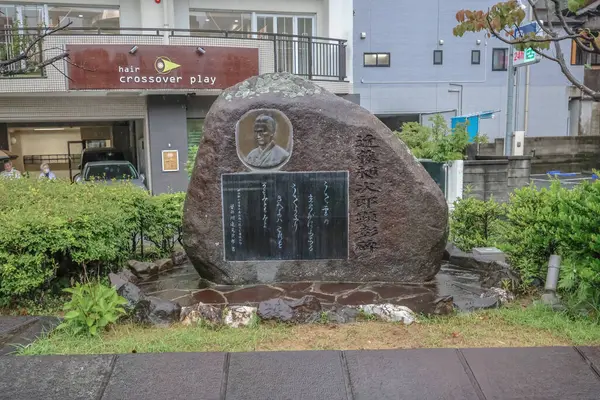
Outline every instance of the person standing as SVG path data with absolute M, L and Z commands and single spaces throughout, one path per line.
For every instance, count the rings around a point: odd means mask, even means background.
M 13 167 L 12 162 L 8 159 L 4 161 L 3 166 L 4 166 L 3 170 L 0 174 L 0 177 L 5 178 L 14 179 L 18 179 L 22 177 L 21 173 L 16 169 Z
M 42 163 L 40 167 L 41 172 L 39 178 L 42 179 L 46 178 L 47 179 L 51 180 L 55 180 L 56 178 L 55 174 L 50 170 L 50 167 L 48 163 Z

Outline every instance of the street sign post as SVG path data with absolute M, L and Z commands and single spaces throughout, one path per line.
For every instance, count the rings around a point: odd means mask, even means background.
M 540 62 L 541 58 L 533 49 L 527 48 L 522 51 L 515 50 L 514 46 L 510 46 L 510 51 L 508 71 L 508 83 L 507 88 L 508 92 L 507 99 L 507 111 L 505 141 L 505 155 L 511 155 L 512 149 L 512 137 L 515 126 L 514 107 L 514 102 L 516 96 L 514 92 L 516 87 L 518 93 L 518 88 L 515 84 L 515 76 L 518 67 L 528 66 Z M 515 31 L 513 35 L 515 39 L 520 38 L 531 33 L 537 33 L 539 29 L 537 21 L 534 21 L 527 24 L 519 26 Z
M 522 51 L 515 50 L 513 54 L 513 65 L 515 68 L 533 64 L 537 63 L 541 61 L 541 57 L 531 48 L 527 48 Z M 527 34 L 532 33 L 536 33 L 538 30 L 538 23 L 535 21 L 530 23 L 520 26 L 516 29 L 514 34 L 515 38 L 520 38 Z
M 533 64 L 537 63 L 541 61 L 541 57 L 531 48 L 528 48 L 523 51 L 519 51 L 515 50 L 513 54 L 513 65 L 515 68 Z

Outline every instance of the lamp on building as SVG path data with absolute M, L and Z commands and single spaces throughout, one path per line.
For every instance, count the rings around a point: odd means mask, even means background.
M 133 55 L 134 54 L 137 52 L 138 48 L 137 44 L 136 46 L 135 44 L 129 51 L 129 53 Z
M 444 40 L 442 39 L 439 40 L 439 45 L 444 45 Z
M 196 50 L 198 54 L 203 55 L 207 52 L 206 51 L 204 48 L 200 47 L 199 46 Z
M 479 45 L 481 44 L 481 40 L 479 39 L 476 40 L 476 45 L 480 46 Z

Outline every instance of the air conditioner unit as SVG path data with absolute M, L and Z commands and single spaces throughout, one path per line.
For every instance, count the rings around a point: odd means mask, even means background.
M 512 150 L 511 154 L 514 156 L 523 156 L 524 154 L 525 135 L 525 131 L 514 131 L 513 136 L 512 146 Z

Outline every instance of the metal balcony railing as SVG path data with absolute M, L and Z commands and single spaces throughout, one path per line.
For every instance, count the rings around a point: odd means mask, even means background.
M 251 40 L 272 43 L 274 63 L 274 72 L 288 72 L 299 75 L 311 80 L 345 81 L 347 77 L 346 72 L 346 40 L 321 37 L 271 33 L 189 29 L 107 28 L 73 28 L 69 27 L 52 35 L 84 36 L 95 35 L 123 35 L 127 36 L 150 35 L 172 38 L 179 37 L 218 38 L 229 40 Z M 14 45 L 15 41 L 19 42 L 26 42 L 25 37 L 34 37 L 39 34 L 41 28 L 27 28 L 16 31 L 12 29 L 0 29 L 0 61 L 7 55 L 19 51 Z

